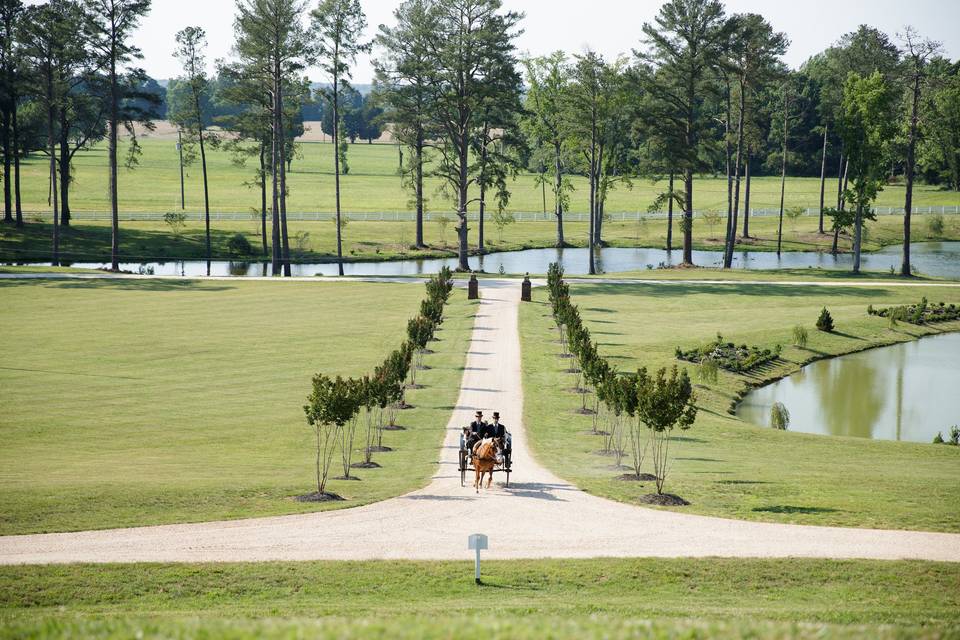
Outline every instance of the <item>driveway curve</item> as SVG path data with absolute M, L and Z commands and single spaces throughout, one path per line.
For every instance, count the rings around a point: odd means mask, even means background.
M 337 511 L 265 518 L 66 533 L 0 537 L 0 564 L 91 562 L 188 562 L 288 560 L 465 559 L 471 557 L 466 548 L 466 536 L 479 531 L 490 536 L 489 558 L 632 557 L 792 557 L 960 560 L 960 534 L 824 527 L 748 522 L 637 507 L 589 495 L 554 475 L 531 457 L 521 420 L 523 412 L 518 315 L 520 288 L 517 280 L 484 280 L 458 402 L 450 418 L 436 473 L 425 488 L 375 504 Z M 514 470 L 508 487 L 498 485 L 477 495 L 471 486 L 460 487 L 457 459 L 459 428 L 470 420 L 475 409 L 499 410 L 514 437 Z M 529 393 L 552 393 L 547 388 Z

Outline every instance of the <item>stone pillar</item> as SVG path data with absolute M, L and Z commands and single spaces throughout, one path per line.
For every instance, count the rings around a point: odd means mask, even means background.
M 471 274 L 471 276 L 468 282 L 468 299 L 470 300 L 479 299 L 479 284 L 475 274 Z
M 521 291 L 521 300 L 529 303 L 532 299 L 532 286 L 531 282 L 529 278 L 529 274 L 527 273 L 524 278 L 522 282 Z

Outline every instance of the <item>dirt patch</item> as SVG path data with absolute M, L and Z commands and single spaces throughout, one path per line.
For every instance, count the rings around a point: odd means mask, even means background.
M 355 476 L 339 476 L 332 478 L 336 480 L 347 481 L 360 481 L 360 478 L 359 478 Z
M 417 368 L 417 370 L 423 371 L 432 369 L 430 368 L 432 367 L 425 365 L 418 365 Z
M 417 384 L 406 384 L 404 389 L 423 389 L 424 387 L 423 385 Z M 410 408 L 410 405 L 406 405 L 401 407 L 401 409 L 405 409 Z
M 371 452 L 388 452 L 393 451 L 393 449 L 387 446 L 374 446 L 369 448 L 370 453 Z
M 678 496 L 673 494 L 647 494 L 639 498 L 639 502 L 646 504 L 661 506 L 686 506 L 690 504 L 689 502 Z
M 576 368 L 569 368 L 565 370 L 562 372 L 569 374 L 576 374 L 580 373 L 580 369 Z
M 405 427 L 398 425 L 386 425 L 382 427 L 382 430 L 387 431 L 401 431 L 406 430 L 406 427 Z
M 652 474 L 646 473 L 641 473 L 639 476 L 633 473 L 627 473 L 616 477 L 615 480 L 626 481 L 637 481 L 635 482 L 656 481 L 656 476 Z
M 579 415 L 592 415 L 595 413 L 592 409 L 586 408 L 576 408 L 572 413 Z
M 344 498 L 336 494 L 325 492 L 323 493 L 313 492 L 311 493 L 295 496 L 294 500 L 298 502 L 317 502 L 340 501 L 346 500 Z
M 374 468 L 379 468 L 382 466 L 375 462 L 372 461 L 368 462 L 364 462 L 352 463 L 351 468 L 369 469 Z
M 574 355 L 569 353 L 562 353 L 557 355 L 557 357 L 564 359 L 574 358 Z
M 415 406 L 404 401 L 397 407 L 401 410 L 413 409 L 416 407 Z

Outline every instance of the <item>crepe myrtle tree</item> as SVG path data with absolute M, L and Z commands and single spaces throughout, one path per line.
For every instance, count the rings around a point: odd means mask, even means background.
M 408 321 L 408 326 L 407 330 L 409 341 L 415 348 L 415 366 L 410 369 L 410 387 L 417 388 L 415 380 L 417 370 L 422 368 L 422 360 L 428 343 L 433 336 L 435 328 L 434 323 L 429 319 L 419 314 L 417 317 Z
M 342 401 L 351 409 L 350 416 L 338 431 L 343 475 L 341 479 L 348 480 L 352 478 L 350 474 L 352 463 L 359 410 L 364 404 L 367 391 L 364 380 L 348 378 L 346 388 L 346 397 Z
M 666 368 L 662 368 L 652 377 L 644 367 L 637 372 L 636 383 L 637 418 L 650 429 L 653 447 L 652 451 L 657 495 L 663 495 L 663 488 L 668 470 L 669 457 L 670 433 L 675 428 L 686 430 L 692 425 L 696 417 L 697 409 L 694 403 L 696 399 L 689 377 L 685 369 L 680 372 L 674 364 L 668 377 Z
M 338 376 L 334 378 L 318 373 L 312 378 L 312 390 L 304 407 L 307 420 L 315 434 L 317 497 L 326 496 L 325 487 L 340 431 L 355 415 L 357 408 L 355 396 L 352 392 L 350 381 Z

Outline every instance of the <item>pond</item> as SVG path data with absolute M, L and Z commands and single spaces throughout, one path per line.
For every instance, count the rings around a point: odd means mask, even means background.
M 585 248 L 545 248 L 496 253 L 470 257 L 469 262 L 473 269 L 494 273 L 519 274 L 545 274 L 550 262 L 561 262 L 569 276 L 588 273 L 588 254 Z M 818 268 L 833 269 L 851 269 L 852 255 L 809 252 L 785 252 L 778 258 L 774 252 L 750 251 L 737 251 L 733 267 L 751 269 Z M 664 265 L 678 264 L 682 259 L 682 251 L 647 248 L 611 248 L 600 249 L 597 253 L 596 266 L 601 273 L 640 271 Z M 927 275 L 960 279 L 960 242 L 930 242 L 912 244 L 912 261 L 918 271 Z M 456 258 L 344 263 L 344 270 L 346 275 L 385 276 L 433 274 L 443 266 L 456 267 Z M 134 263 L 121 263 L 121 269 L 137 273 L 141 268 L 157 275 L 175 275 L 188 276 L 207 275 L 207 263 L 201 260 Z M 271 273 L 270 264 L 216 260 L 211 262 L 210 276 L 265 276 Z M 899 269 L 901 258 L 901 244 L 862 256 L 862 269 L 876 271 Z M 300 276 L 337 275 L 337 266 L 334 262 L 292 264 L 292 274 Z M 718 251 L 693 251 L 693 258 L 696 265 L 720 267 L 723 254 Z M 97 268 L 105 265 L 101 262 L 71 264 L 76 267 Z
M 960 333 L 950 333 L 814 362 L 787 378 L 750 392 L 737 409 L 737 416 L 755 424 L 769 427 L 771 408 L 774 402 L 782 402 L 790 413 L 789 431 L 930 443 L 938 431 L 946 437 L 952 425 L 960 424 Z

